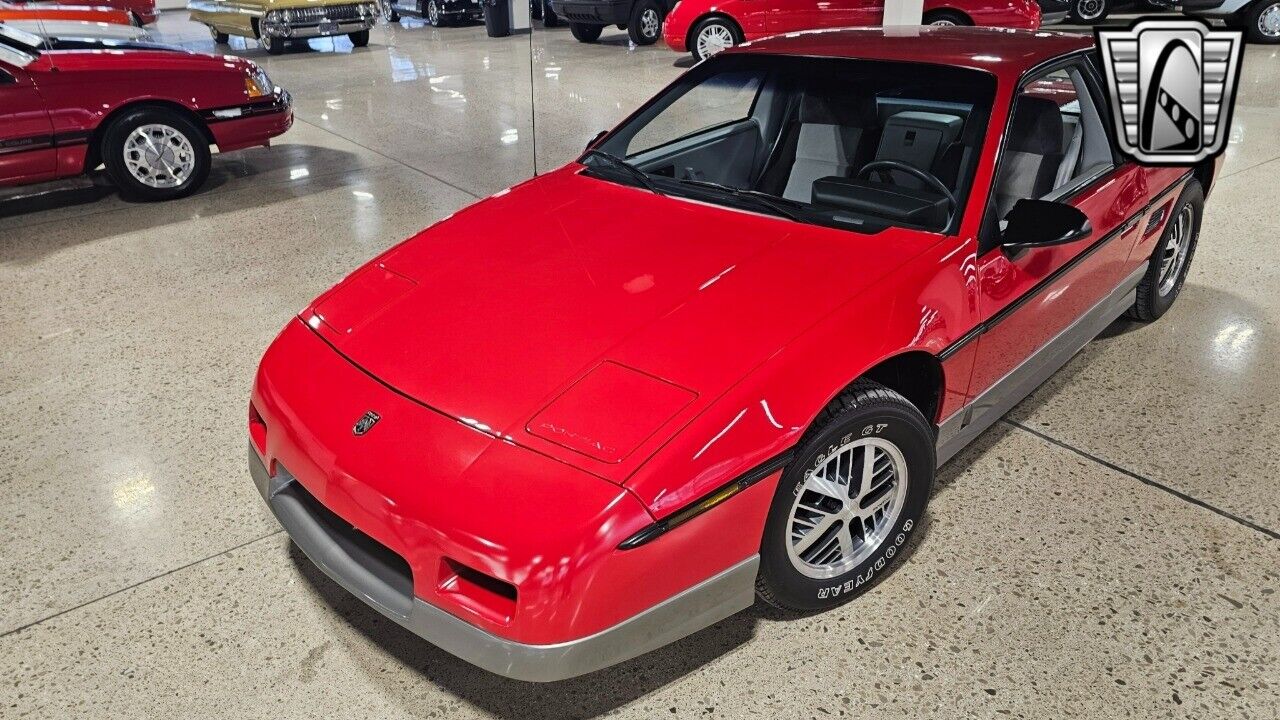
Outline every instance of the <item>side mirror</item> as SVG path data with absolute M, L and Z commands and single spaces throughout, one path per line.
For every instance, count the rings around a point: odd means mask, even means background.
M 585 149 L 590 149 L 603 137 L 607 134 L 608 130 L 600 130 L 587 144 Z
M 1088 237 L 1092 232 L 1092 227 L 1086 215 L 1078 209 L 1065 203 L 1042 200 L 1023 199 L 1018 201 L 1005 217 L 1006 225 L 1001 237 L 1001 247 L 1014 252 L 1025 249 L 1066 244 Z

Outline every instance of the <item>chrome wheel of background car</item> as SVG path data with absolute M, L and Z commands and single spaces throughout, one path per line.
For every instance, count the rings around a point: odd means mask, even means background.
M 1076 8 L 1076 13 L 1081 21 L 1090 21 L 1098 19 L 1105 9 L 1105 4 L 1103 0 L 1078 0 Z
M 1157 287 L 1160 295 L 1165 296 L 1173 289 L 1184 266 L 1191 246 L 1191 233 L 1194 217 L 1194 209 L 1189 205 L 1184 205 L 1173 222 L 1168 240 L 1161 258 L 1160 273 Z
M 908 488 L 907 464 L 900 448 L 883 438 L 863 438 L 846 443 L 827 455 L 825 461 L 807 474 L 792 506 L 788 536 L 788 555 L 795 569 L 807 577 L 824 579 L 840 576 L 863 561 L 879 548 L 902 511 Z
M 661 19 L 657 11 L 650 9 L 644 12 L 641 16 L 641 33 L 647 38 L 657 38 L 660 31 Z
M 714 55 L 728 48 L 733 47 L 735 43 L 733 35 L 729 28 L 719 24 L 709 24 L 700 31 L 696 39 L 696 45 L 699 57 L 704 58 Z
M 937 19 L 929 23 L 932 26 L 956 26 L 956 24 L 953 20 L 945 18 Z
M 148 124 L 136 128 L 127 138 L 124 145 L 124 160 L 126 168 L 135 179 L 148 187 L 161 189 L 177 187 L 189 178 L 195 166 L 195 151 L 189 139 L 173 127 L 161 124 Z
M 1257 28 L 1259 33 L 1269 38 L 1280 38 L 1280 3 L 1274 3 L 1260 11 L 1257 21 Z
M 427 21 L 433 26 L 440 26 L 440 13 L 438 5 L 435 0 L 429 0 L 427 7 Z

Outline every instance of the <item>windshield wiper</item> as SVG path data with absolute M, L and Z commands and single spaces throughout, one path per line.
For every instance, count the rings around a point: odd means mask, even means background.
M 618 157 L 598 149 L 588 149 L 582 157 L 594 157 L 602 159 L 612 166 L 620 169 L 632 176 L 644 187 L 655 194 L 662 194 L 652 180 L 646 173 L 635 166 Z
M 803 215 L 787 205 L 785 201 L 763 192 L 755 190 L 737 188 L 710 181 L 690 179 L 679 179 L 678 182 L 699 187 L 717 190 L 736 198 L 749 200 L 755 203 L 758 207 L 762 207 L 774 213 L 796 221 L 804 221 Z

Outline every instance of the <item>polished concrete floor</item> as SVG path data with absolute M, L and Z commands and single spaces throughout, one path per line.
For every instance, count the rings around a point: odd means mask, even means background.
M 377 30 L 367 50 L 324 40 L 277 58 L 237 40 L 231 52 L 260 61 L 296 97 L 297 125 L 273 147 L 215 156 L 212 181 L 195 197 L 163 205 L 126 205 L 102 182 L 0 207 L 0 717 L 658 717 L 1277 717 L 1280 712 L 1280 262 L 1275 199 L 1280 189 L 1280 57 L 1276 50 L 1249 47 L 1225 172 L 1208 204 L 1199 252 L 1180 302 L 1154 326 L 1115 326 L 942 472 L 924 539 L 910 560 L 865 598 L 827 614 L 796 621 L 754 608 L 669 647 L 589 677 L 549 686 L 519 684 L 478 671 L 414 638 L 340 590 L 292 547 L 247 480 L 243 422 L 248 388 L 259 355 L 289 316 L 358 263 L 437 219 L 534 173 L 538 169 L 556 166 L 682 71 L 686 61 L 662 47 L 634 49 L 614 30 L 597 46 L 578 45 L 564 29 L 490 40 L 479 27 L 434 29 L 407 22 Z M 204 29 L 171 12 L 158 25 L 164 39 L 212 51 Z

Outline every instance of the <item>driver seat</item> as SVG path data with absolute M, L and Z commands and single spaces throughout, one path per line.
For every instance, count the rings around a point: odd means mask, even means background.
M 847 177 L 851 167 L 859 167 L 864 163 L 877 120 L 873 104 L 860 97 L 851 96 L 848 90 L 827 89 L 821 93 L 811 89 L 803 94 L 798 112 L 799 129 L 795 139 L 795 156 L 781 197 L 807 203 L 811 201 L 814 181 L 829 176 Z

